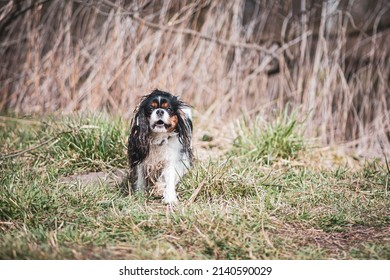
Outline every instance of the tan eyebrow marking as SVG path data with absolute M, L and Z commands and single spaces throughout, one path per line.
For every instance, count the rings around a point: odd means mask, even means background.
M 168 102 L 164 102 L 161 104 L 161 108 L 165 109 L 169 107 L 169 103 Z
M 155 101 L 154 101 L 151 103 L 151 107 L 156 108 L 158 107 L 158 103 Z

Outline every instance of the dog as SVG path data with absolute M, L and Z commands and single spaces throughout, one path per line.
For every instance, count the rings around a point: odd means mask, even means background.
M 176 191 L 176 186 L 183 175 L 187 173 L 192 164 L 193 158 L 191 143 L 193 126 L 192 122 L 191 107 L 180 100 L 178 97 L 166 92 L 156 89 L 149 94 L 143 97 L 135 110 L 131 124 L 130 135 L 128 139 L 128 156 L 130 168 L 130 180 L 132 187 L 135 192 L 140 192 L 149 191 L 154 188 L 162 193 L 164 203 L 173 206 L 178 205 L 178 199 Z

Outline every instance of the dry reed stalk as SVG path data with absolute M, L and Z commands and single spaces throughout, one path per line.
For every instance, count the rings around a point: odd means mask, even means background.
M 300 15 L 293 14 L 293 2 L 279 3 L 244 1 L 126 1 L 118 2 L 106 0 L 84 4 L 79 1 L 26 1 L 22 9 L 32 7 L 11 20 L 17 8 L 12 0 L 0 7 L 0 28 L 5 31 L 1 37 L 0 55 L 3 59 L 0 63 L 0 110 L 28 113 L 43 113 L 83 111 L 105 111 L 118 113 L 129 119 L 139 97 L 158 87 L 175 93 L 194 106 L 200 117 L 220 123 L 229 118 L 239 117 L 243 113 L 262 114 L 265 119 L 272 119 L 276 112 L 292 108 L 306 123 L 306 136 L 318 138 L 323 144 L 346 143 L 360 153 L 378 155 L 390 152 L 389 79 L 389 31 L 379 29 L 380 22 L 388 13 L 389 5 L 375 6 L 372 15 L 367 20 L 373 26 L 369 35 L 369 23 L 361 27 L 360 36 L 350 37 L 348 29 L 359 30 L 352 14 L 352 7 L 342 10 L 329 9 L 329 2 L 309 10 L 309 1 L 300 0 Z M 280 72 L 274 76 L 267 74 L 276 62 Z M 269 29 L 274 31 L 281 43 L 275 45 Z M 320 26 L 315 20 L 319 8 L 321 15 Z

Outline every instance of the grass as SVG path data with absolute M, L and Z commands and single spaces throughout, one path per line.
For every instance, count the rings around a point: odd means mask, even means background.
M 297 121 L 285 115 L 278 116 L 273 124 L 269 125 L 264 125 L 264 122 L 257 118 L 253 121 L 246 121 L 242 123 L 238 123 L 238 135 L 234 143 L 234 147 L 232 150 L 232 156 L 242 156 L 252 161 L 262 161 L 263 163 L 270 164 L 275 159 L 288 159 L 295 158 L 300 151 L 304 149 L 303 140 L 302 136 L 297 131 Z
M 5 126 L 0 135 L 4 142 L 2 153 L 11 153 L 15 150 L 22 150 L 28 147 L 33 146 L 31 151 L 21 155 L 32 159 L 35 166 L 40 166 L 48 164 L 63 175 L 76 173 L 110 169 L 114 167 L 125 167 L 127 163 L 125 155 L 126 151 L 125 139 L 126 137 L 126 129 L 123 122 L 119 119 L 113 122 L 110 122 L 102 116 L 92 115 L 86 116 L 80 115 L 76 115 L 72 117 L 64 117 L 60 122 L 53 119 L 49 119 L 42 122 L 36 122 L 33 129 L 25 129 L 29 122 L 21 126 L 19 121 L 12 119 L 7 120 Z
M 257 125 L 250 126 L 243 124 L 235 129 L 240 137 L 223 157 L 197 162 L 178 187 L 181 204 L 172 212 L 155 197 L 127 195 L 122 192 L 120 185 L 101 180 L 88 183 L 79 180 L 63 181 L 64 177 L 98 171 L 108 172 L 117 168 L 126 168 L 126 137 L 129 125 L 122 120 L 96 115 L 75 115 L 63 118 L 38 120 L 1 117 L 0 143 L 0 259 L 331 259 L 390 259 L 390 227 L 389 170 L 386 164 L 375 161 L 365 162 L 354 168 L 344 164 L 334 164 L 331 168 L 321 166 L 322 150 L 309 147 L 300 135 L 295 122 L 286 118 L 259 129 Z

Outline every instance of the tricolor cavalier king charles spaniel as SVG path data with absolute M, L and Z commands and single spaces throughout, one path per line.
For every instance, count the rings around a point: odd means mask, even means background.
M 178 200 L 175 188 L 180 179 L 188 170 L 192 163 L 191 136 L 192 138 L 192 120 L 190 107 L 168 92 L 161 91 L 156 89 L 150 94 L 143 97 L 140 103 L 135 110 L 133 118 L 131 122 L 131 129 L 128 141 L 128 155 L 130 167 L 130 180 L 134 191 L 147 191 L 153 189 L 163 192 L 163 202 L 172 206 L 177 204 Z

